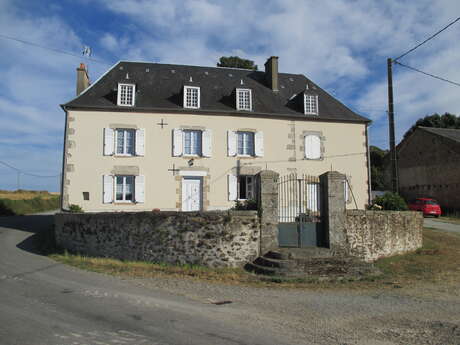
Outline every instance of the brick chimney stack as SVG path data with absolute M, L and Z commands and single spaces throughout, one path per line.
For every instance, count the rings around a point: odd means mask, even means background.
M 272 57 L 268 58 L 265 64 L 265 77 L 267 84 L 267 86 L 271 88 L 273 92 L 274 91 L 278 91 L 278 57 L 276 56 L 270 56 Z
M 88 73 L 86 67 L 84 63 L 80 63 L 80 65 L 77 69 L 76 96 L 77 94 L 77 96 L 83 92 L 90 84 Z

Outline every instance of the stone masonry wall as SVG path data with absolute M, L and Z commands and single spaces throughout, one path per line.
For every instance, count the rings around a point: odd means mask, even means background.
M 346 210 L 345 231 L 348 254 L 362 259 L 369 262 L 374 261 L 380 258 L 414 251 L 422 246 L 423 215 L 419 212 L 403 211 L 376 211 L 354 210 Z
M 55 225 L 56 243 L 60 246 L 71 251 L 89 255 L 115 258 L 125 260 L 136 260 L 177 264 L 195 264 L 213 267 L 239 267 L 250 261 L 254 260 L 259 254 L 259 245 L 260 229 L 257 211 L 210 211 L 208 212 L 143 212 L 121 213 L 88 213 L 78 214 L 60 213 L 55 216 Z

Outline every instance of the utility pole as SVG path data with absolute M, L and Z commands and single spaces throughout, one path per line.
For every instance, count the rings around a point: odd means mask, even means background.
M 388 106 L 389 128 L 389 143 L 390 149 L 391 171 L 392 190 L 395 194 L 399 192 L 398 174 L 397 165 L 397 157 L 395 145 L 395 135 L 394 112 L 393 94 L 392 75 L 392 67 L 393 61 L 391 58 L 387 58 L 388 80 Z

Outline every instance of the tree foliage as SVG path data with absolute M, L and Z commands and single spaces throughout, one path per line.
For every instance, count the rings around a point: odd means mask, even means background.
M 383 196 L 377 196 L 374 200 L 372 208 L 376 209 L 375 205 L 379 205 L 383 210 L 390 210 L 401 211 L 408 210 L 408 207 L 406 203 L 402 197 L 398 194 L 390 192 L 386 192 Z
M 414 131 L 417 126 L 431 127 L 440 128 L 447 128 L 460 129 L 460 117 L 453 114 L 447 113 L 440 115 L 436 113 L 431 115 L 418 119 L 414 125 L 403 135 L 406 137 Z
M 383 150 L 375 146 L 370 146 L 370 152 L 371 174 L 371 186 L 372 190 L 385 190 L 384 173 L 384 157 L 388 152 L 388 150 Z
M 257 70 L 259 66 L 255 65 L 254 66 L 254 61 L 246 59 L 243 59 L 237 56 L 227 56 L 229 57 L 222 56 L 217 64 L 218 67 L 227 67 L 240 68 L 252 70 Z

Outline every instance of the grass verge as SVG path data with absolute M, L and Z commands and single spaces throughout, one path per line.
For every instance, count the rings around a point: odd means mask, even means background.
M 460 272 L 458 266 L 460 259 L 460 236 L 443 232 L 424 229 L 424 246 L 413 253 L 391 257 L 379 260 L 374 264 L 383 271 L 383 276 L 365 278 L 359 281 L 323 281 L 316 278 L 298 279 L 285 279 L 277 277 L 265 277 L 248 273 L 242 269 L 214 269 L 200 266 L 188 265 L 173 265 L 145 262 L 123 261 L 105 258 L 90 257 L 65 253 L 49 255 L 55 260 L 72 266 L 91 271 L 125 277 L 136 278 L 151 278 L 162 277 L 185 278 L 230 284 L 265 286 L 273 286 L 291 288 L 307 288 L 318 287 L 322 288 L 342 286 L 353 288 L 378 288 L 387 286 L 394 287 L 409 286 L 416 281 L 434 282 L 444 280 L 460 282 Z
M 0 216 L 4 216 L 21 215 L 34 213 L 57 209 L 59 208 L 59 195 L 54 195 L 47 192 L 34 192 L 26 191 L 10 192 L 0 191 Z M 23 196 L 23 200 L 19 198 Z

